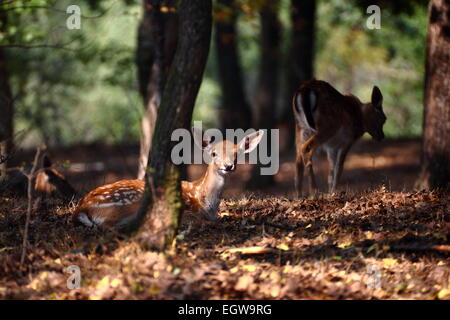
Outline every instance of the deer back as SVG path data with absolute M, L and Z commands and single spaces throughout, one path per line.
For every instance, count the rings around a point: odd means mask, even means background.
M 145 182 L 141 180 L 122 180 L 117 182 L 99 187 L 91 191 L 83 197 L 75 210 L 73 217 L 74 221 L 80 222 L 88 226 L 99 225 L 106 225 L 113 226 L 125 224 L 134 218 L 142 202 L 142 196 L 144 192 Z
M 352 132 L 355 138 L 360 137 L 363 133 L 363 120 L 361 108 L 362 104 L 356 97 L 343 95 L 328 83 L 320 80 L 311 80 L 303 83 L 295 93 L 293 99 L 293 108 L 297 126 L 302 130 L 310 131 L 312 135 L 320 133 L 321 135 L 330 137 L 336 134 L 339 129 L 343 127 Z
M 45 155 L 43 159 L 42 167 L 36 176 L 35 185 L 34 187 L 36 192 L 41 195 L 47 196 L 51 196 L 60 198 L 67 199 L 73 198 L 77 196 L 77 192 L 68 181 L 62 173 L 55 168 L 53 168 L 50 159 Z

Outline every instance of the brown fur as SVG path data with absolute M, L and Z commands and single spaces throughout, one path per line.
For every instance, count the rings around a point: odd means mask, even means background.
M 195 213 L 199 213 L 208 218 L 214 219 L 213 217 L 217 208 L 212 208 L 214 204 L 210 203 L 221 198 L 221 186 L 217 185 L 218 180 L 223 179 L 217 171 L 220 168 L 227 166 L 233 166 L 232 172 L 235 168 L 237 159 L 238 146 L 228 141 L 224 141 L 216 144 L 212 147 L 211 153 L 216 154 L 203 177 L 193 182 L 182 181 L 182 192 L 183 198 L 186 208 L 186 210 Z M 218 199 L 211 199 L 212 195 Z
M 228 172 L 235 171 L 238 151 L 242 148 L 245 152 L 250 152 L 259 142 L 262 136 L 262 132 L 258 132 L 247 136 L 239 145 L 226 141 L 218 142 L 212 145 L 209 141 L 196 142 L 203 148 L 207 149 L 213 160 L 208 166 L 206 173 L 202 178 L 192 182 L 181 181 L 182 195 L 186 210 L 215 222 L 224 183 L 224 175 Z M 80 202 L 76 209 L 73 217 L 74 221 L 81 222 L 87 225 L 94 225 L 119 226 L 125 224 L 133 219 L 142 203 L 142 197 L 145 185 L 143 180 L 123 180 L 97 188 L 88 193 Z
M 70 199 L 78 196 L 76 191 L 67 180 L 63 174 L 55 168 L 50 167 L 52 166 L 50 159 L 44 154 L 43 161 L 43 167 L 36 176 L 35 183 L 35 190 L 38 195 L 42 197 L 48 196 L 61 198 L 66 199 Z
M 382 127 L 386 119 L 381 106 L 382 98 L 381 93 L 376 86 L 372 94 L 372 102 L 364 104 L 356 97 L 352 95 L 343 95 L 325 81 L 311 80 L 302 84 L 294 95 L 293 100 L 293 109 L 296 125 L 296 189 L 299 196 L 302 191 L 302 182 L 305 165 L 310 179 L 310 190 L 314 190 L 316 186 L 312 162 L 312 157 L 317 148 L 323 145 L 325 146 L 330 164 L 329 187 L 331 192 L 334 192 L 343 169 L 343 165 L 347 153 L 355 141 L 361 137 L 365 132 L 369 132 L 376 140 L 384 137 Z M 311 96 L 313 96 L 314 103 L 310 105 Z M 313 114 L 313 120 L 310 119 Z
M 99 187 L 91 191 L 86 195 L 82 199 L 75 210 L 73 218 L 77 222 L 83 212 L 91 221 L 101 222 L 96 224 L 103 224 L 111 226 L 115 225 L 124 219 L 131 218 L 137 211 L 142 202 L 142 197 L 145 185 L 143 180 L 122 180 L 117 182 Z

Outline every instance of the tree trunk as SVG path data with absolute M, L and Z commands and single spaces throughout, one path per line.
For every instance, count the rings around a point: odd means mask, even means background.
M 295 125 L 292 110 L 292 98 L 296 90 L 301 83 L 312 78 L 314 74 L 314 44 L 315 26 L 316 0 L 291 0 L 292 41 L 288 59 L 287 76 L 287 81 L 285 101 L 283 108 L 283 112 L 281 121 L 287 129 L 287 148 L 292 148 L 295 140 Z
M 147 248 L 155 248 L 161 250 L 171 244 L 176 233 L 183 208 L 180 181 L 180 167 L 173 164 L 170 157 L 172 149 L 175 143 L 170 138 L 173 131 L 179 128 L 185 128 L 190 124 L 195 101 L 198 93 L 206 63 L 211 39 L 212 15 L 212 5 L 211 0 L 191 0 L 181 1 L 180 16 L 179 40 L 173 63 L 172 62 L 163 94 L 153 137 L 151 154 L 146 176 L 147 180 L 143 204 L 138 213 L 137 226 L 142 225 L 138 234 L 139 241 Z
M 448 186 L 450 179 L 450 84 L 449 80 L 450 68 L 450 2 L 442 0 L 431 0 L 429 7 L 429 21 L 427 43 L 425 86 L 423 142 L 421 183 L 423 187 L 432 189 L 435 188 L 444 188 Z
M 221 6 L 220 13 L 216 15 L 215 29 L 215 40 L 219 71 L 219 78 L 222 91 L 222 95 L 221 106 L 219 116 L 221 123 L 222 129 L 232 128 L 233 129 L 241 128 L 245 130 L 251 127 L 251 110 L 246 98 L 242 78 L 242 74 L 237 51 L 236 44 L 237 35 L 236 28 L 237 9 L 234 0 L 217 0 Z
M 3 48 L 0 47 L 0 161 L 0 181 L 6 179 L 7 158 L 11 153 L 13 145 L 13 114 L 14 110 L 12 93 L 9 80 L 9 73 L 7 67 L 6 55 Z M 4 31 L 6 28 L 7 18 L 6 13 L 0 13 L 0 31 Z
M 278 88 L 278 73 L 280 54 L 279 46 L 280 38 L 280 28 L 277 16 L 278 1 L 269 1 L 263 5 L 260 13 L 261 25 L 261 56 L 259 68 L 259 73 L 258 86 L 256 91 L 255 112 L 255 127 L 258 129 L 271 129 L 276 127 L 275 119 Z M 260 175 L 260 165 L 254 165 L 252 172 L 252 176 L 247 185 L 250 188 L 259 188 L 268 186 L 274 184 L 274 177 L 271 175 Z M 270 142 L 270 137 L 267 139 L 269 155 L 272 152 Z
M 143 179 L 148 160 L 157 113 L 160 103 L 166 76 L 174 55 L 177 41 L 177 33 L 178 16 L 175 10 L 175 0 L 167 0 L 163 1 L 155 0 L 144 0 L 144 15 L 138 31 L 138 44 L 136 58 L 138 70 L 139 89 L 144 101 L 145 113 L 141 125 L 141 133 L 140 152 L 138 168 L 138 179 Z

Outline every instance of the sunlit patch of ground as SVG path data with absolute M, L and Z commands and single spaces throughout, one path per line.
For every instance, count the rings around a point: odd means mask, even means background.
M 358 193 L 342 193 L 334 196 L 322 195 L 300 200 L 290 200 L 283 197 L 240 197 L 221 202 L 219 223 L 204 223 L 185 217 L 175 249 L 165 255 L 143 250 L 132 240 L 99 230 L 90 230 L 72 225 L 69 219 L 72 208 L 56 202 L 34 213 L 30 227 L 29 248 L 24 266 L 20 267 L 21 242 L 26 210 L 26 199 L 9 198 L 0 204 L 0 298 L 115 299 L 180 299 L 185 298 L 220 299 L 450 299 L 450 264 L 449 260 L 450 194 L 443 192 L 391 192 L 382 186 L 370 192 Z M 81 289 L 67 289 L 68 275 L 65 271 L 72 264 L 81 269 Z

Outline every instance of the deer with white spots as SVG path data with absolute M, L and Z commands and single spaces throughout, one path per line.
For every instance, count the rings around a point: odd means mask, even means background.
M 193 182 L 181 181 L 182 196 L 185 206 L 185 211 L 190 212 L 197 216 L 212 221 L 217 221 L 217 214 L 227 174 L 236 170 L 237 158 L 240 153 L 249 153 L 256 148 L 260 142 L 264 132 L 260 130 L 247 135 L 237 145 L 227 140 L 213 143 L 211 138 L 200 129 L 192 128 L 195 143 L 205 152 L 209 153 L 211 160 L 203 177 Z M 96 188 L 87 194 L 80 202 L 76 209 L 73 217 L 75 221 L 90 227 L 96 225 L 121 228 L 134 220 L 141 205 L 145 186 L 145 182 L 141 180 L 124 180 Z
M 383 128 L 386 118 L 382 106 L 383 97 L 379 88 L 374 85 L 370 103 L 363 103 L 355 96 L 350 94 L 344 95 L 339 92 L 327 82 L 318 80 L 311 80 L 303 83 L 293 97 L 293 109 L 296 125 L 296 190 L 299 197 L 301 195 L 303 175 L 305 167 L 308 171 L 310 183 L 310 191 L 316 189 L 314 174 L 312 164 L 312 157 L 317 148 L 322 147 L 327 154 L 330 165 L 328 180 L 330 192 L 335 192 L 342 172 L 345 159 L 350 147 L 367 131 L 376 141 L 384 138 Z

